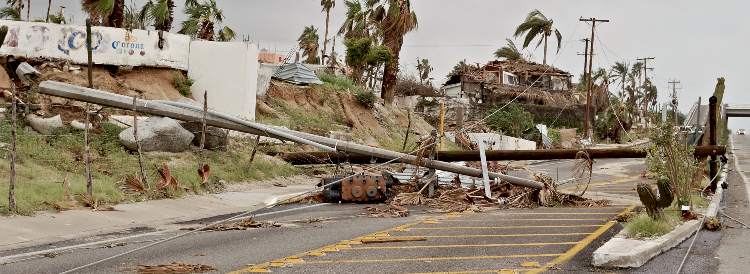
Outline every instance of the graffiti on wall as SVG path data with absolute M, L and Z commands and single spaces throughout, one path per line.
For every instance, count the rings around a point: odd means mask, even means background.
M 125 29 L 102 27 L 93 27 L 91 35 L 92 56 L 94 63 L 99 64 L 139 66 L 155 66 L 168 67 L 186 70 L 188 65 L 188 59 L 190 38 L 184 35 L 169 33 L 160 34 L 156 31 L 134 30 L 130 31 Z M 0 49 L 0 55 L 22 55 L 28 57 L 39 57 L 63 59 L 69 60 L 75 63 L 87 63 L 87 52 L 86 47 L 87 35 L 84 27 L 78 26 L 16 21 L 0 20 L 0 24 L 9 25 L 9 31 L 5 41 L 5 46 Z M 161 40 L 162 48 L 157 47 Z

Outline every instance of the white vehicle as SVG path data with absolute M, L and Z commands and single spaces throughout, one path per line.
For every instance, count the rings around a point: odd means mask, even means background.
M 740 129 L 738 130 L 737 131 L 737 135 L 744 135 L 746 134 L 746 130 L 744 129 Z

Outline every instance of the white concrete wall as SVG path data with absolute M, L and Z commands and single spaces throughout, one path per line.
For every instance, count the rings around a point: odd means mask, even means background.
M 243 42 L 227 42 L 193 41 L 190 46 L 190 69 L 188 73 L 189 77 L 195 81 L 191 89 L 193 98 L 202 103 L 204 90 L 208 92 L 208 105 L 211 109 L 250 120 L 255 120 L 256 95 L 259 65 L 258 60 L 258 50 L 256 45 Z
M 163 33 L 164 43 L 161 50 L 158 46 L 159 37 L 157 31 L 135 30 L 129 31 L 125 29 L 104 27 L 92 27 L 92 56 L 94 64 L 137 66 L 168 67 L 183 70 L 188 70 L 188 59 L 190 44 L 190 37 L 185 35 L 170 33 Z M 87 64 L 86 37 L 85 26 L 63 25 L 47 23 L 0 20 L 0 25 L 6 25 L 9 29 L 0 52 L 0 55 L 9 55 L 61 59 L 80 64 Z
M 484 142 L 488 150 L 536 150 L 536 142 L 518 138 L 503 135 L 495 133 L 468 133 L 470 140 L 475 143 Z M 446 138 L 451 141 L 455 142 L 455 136 L 453 132 L 446 132 Z

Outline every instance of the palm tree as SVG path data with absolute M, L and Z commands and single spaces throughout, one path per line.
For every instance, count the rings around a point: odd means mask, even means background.
M 624 99 L 626 81 L 627 83 L 629 64 L 624 61 L 622 62 L 616 62 L 611 69 L 611 77 L 614 83 L 615 82 L 619 81 L 621 86 L 620 99 Z
M 319 40 L 318 29 L 311 25 L 306 27 L 305 27 L 302 33 L 298 39 L 299 44 L 299 48 L 303 51 L 303 57 L 307 57 L 306 63 L 313 64 L 319 63 L 319 59 L 317 55 L 317 52 L 319 48 Z
M 0 9 L 0 18 L 8 19 L 18 21 L 22 20 L 21 16 L 22 10 L 24 6 L 22 0 L 7 0 L 7 6 Z
M 512 39 L 506 39 L 507 45 L 497 50 L 496 50 L 494 54 L 496 58 L 505 58 L 506 60 L 517 61 L 526 61 L 522 54 L 518 49 Z
M 143 16 L 145 8 L 145 6 L 138 12 L 137 8 L 133 2 L 130 6 L 126 6 L 123 27 L 127 29 L 146 29 L 146 26 L 150 24 L 148 20 L 149 20 L 148 16 Z M 150 1 L 145 4 L 148 5 L 152 2 Z
M 358 0 L 347 0 L 345 4 L 347 8 L 346 19 L 340 28 L 338 32 L 339 35 L 344 35 L 345 38 L 356 38 L 369 37 L 369 28 L 370 30 L 369 18 L 372 13 L 373 6 L 368 3 L 363 4 Z
M 121 28 L 123 26 L 125 15 L 125 7 L 124 0 L 82 0 L 82 8 L 88 13 L 92 23 L 103 23 L 105 26 Z
M 229 27 L 228 26 L 224 26 L 219 32 L 216 39 L 217 41 L 226 42 L 233 40 L 236 36 L 235 32 Z
M 514 34 L 514 37 L 519 37 L 525 33 L 526 35 L 524 39 L 523 48 L 527 48 L 532 41 L 538 36 L 542 36 L 537 46 L 538 47 L 543 41 L 544 45 L 544 55 L 543 64 L 546 65 L 547 57 L 547 46 L 548 38 L 554 31 L 557 41 L 557 52 L 560 52 L 562 36 L 558 29 L 553 27 L 553 20 L 549 19 L 538 10 L 532 10 L 527 16 L 523 23 L 518 26 Z
M 433 71 L 433 67 L 429 64 L 429 60 L 427 59 L 417 59 L 418 62 L 416 67 L 419 73 L 420 84 L 424 84 L 424 82 L 430 79 L 429 74 Z
M 140 16 L 141 20 L 145 23 L 153 23 L 154 29 L 168 32 L 171 30 L 174 17 L 173 18 L 175 3 L 174 5 L 174 0 L 156 0 L 156 2 L 150 0 L 146 2 L 140 12 Z
M 185 12 L 188 16 L 187 20 L 183 21 L 179 33 L 189 35 L 195 38 L 213 41 L 216 39 L 214 35 L 215 31 L 215 26 L 222 23 L 224 18 L 222 10 L 218 8 L 215 0 L 208 0 L 203 3 L 197 2 L 197 0 L 186 0 Z
M 326 18 L 325 29 L 323 47 L 321 64 L 324 60 L 326 56 L 329 30 L 330 14 L 331 9 L 335 7 L 335 0 L 321 0 L 322 11 L 326 13 Z
M 411 8 L 410 0 L 380 0 L 377 7 L 374 8 L 370 18 L 374 21 L 380 37 L 382 37 L 383 45 L 390 49 L 393 58 L 386 62 L 383 74 L 383 78 L 381 96 L 389 105 L 392 102 L 395 94 L 395 86 L 399 69 L 399 56 L 403 43 L 405 35 L 418 27 L 418 23 L 416 14 Z

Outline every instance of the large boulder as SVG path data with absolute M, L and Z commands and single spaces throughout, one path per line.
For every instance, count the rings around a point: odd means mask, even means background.
M 220 128 L 209 126 L 207 126 L 206 133 L 205 148 L 212 150 L 224 150 L 227 148 L 228 140 L 228 136 L 226 131 Z M 195 137 L 191 143 L 195 146 L 200 146 L 201 139 L 202 123 L 200 122 L 182 122 L 181 125 L 184 128 L 194 134 Z
M 57 115 L 53 117 L 47 118 L 42 117 L 34 114 L 30 114 L 25 117 L 31 127 L 36 131 L 42 134 L 49 135 L 53 133 L 57 129 L 63 127 L 63 122 L 60 115 Z
M 138 123 L 138 136 L 142 151 L 147 152 L 153 151 L 170 152 L 183 152 L 189 149 L 191 143 L 194 137 L 193 133 L 185 129 L 176 121 L 170 118 L 162 117 L 151 117 L 143 121 Z M 131 127 L 120 132 L 119 137 L 121 143 L 130 150 L 137 150 L 134 135 L 133 137 L 134 128 Z

